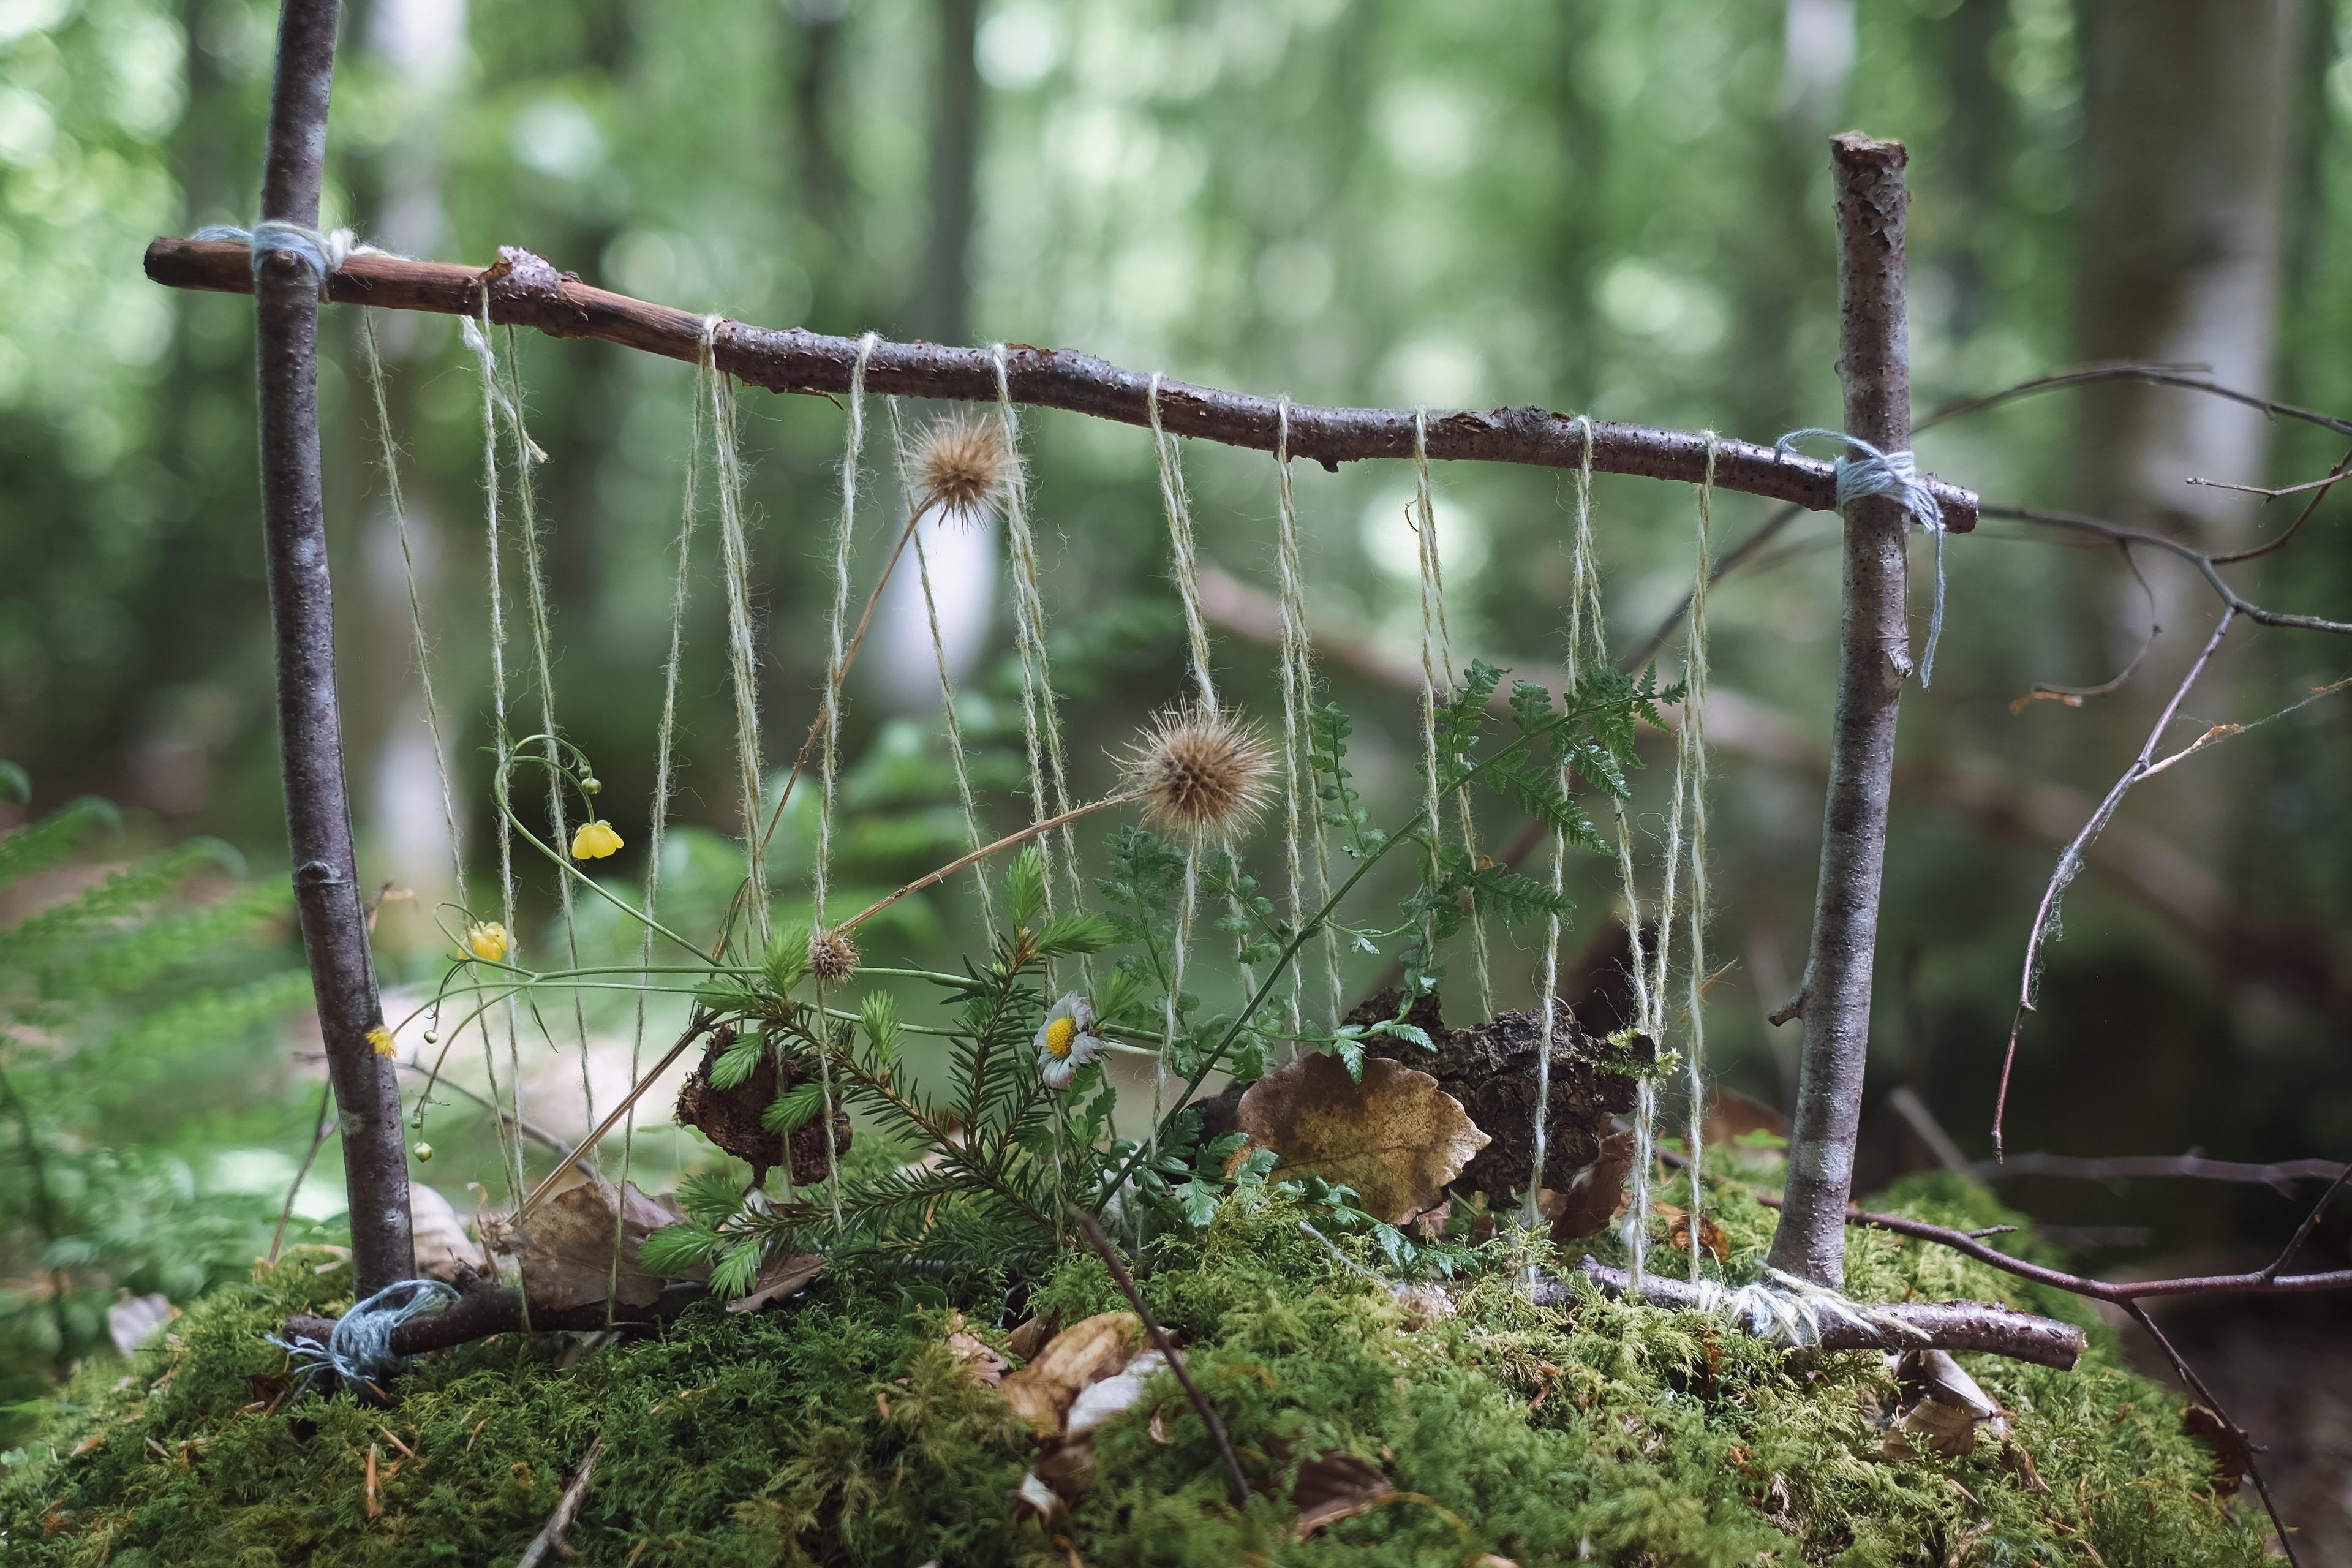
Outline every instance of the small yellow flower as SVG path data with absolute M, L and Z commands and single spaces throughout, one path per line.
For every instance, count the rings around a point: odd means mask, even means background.
M 516 946 L 507 929 L 499 922 L 477 922 L 468 927 L 466 936 L 466 946 L 475 958 L 487 962 L 499 962 Z
M 624 847 L 624 841 L 604 819 L 582 824 L 574 834 L 570 852 L 572 858 L 581 860 L 608 858 Z
M 378 1056 L 389 1058 L 394 1055 L 396 1050 L 395 1041 L 390 1030 L 380 1025 L 368 1031 L 365 1037 Z

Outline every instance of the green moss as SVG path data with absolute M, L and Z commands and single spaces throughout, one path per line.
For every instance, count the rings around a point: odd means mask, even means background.
M 1260 1191 L 1234 1198 L 1203 1233 L 1159 1244 L 1146 1282 L 1157 1312 L 1197 1338 L 1188 1358 L 1266 1495 L 1234 1511 L 1203 1426 L 1170 1377 L 1097 1435 L 1098 1475 L 1074 1514 L 1055 1524 L 1087 1563 L 1465 1563 L 1490 1551 L 1517 1562 L 2221 1564 L 2260 1562 L 2259 1532 L 2211 1493 L 2210 1456 L 2179 1432 L 2178 1398 L 2125 1370 L 2113 1338 L 2074 1303 L 1936 1249 L 1857 1231 L 1849 1261 L 1858 1295 L 2003 1300 L 2086 1323 L 2094 1349 L 2070 1373 L 1972 1356 L 1969 1370 L 2008 1408 L 2039 1487 L 1990 1438 L 1965 1460 L 1886 1457 L 1864 1405 L 1888 1385 L 1879 1356 L 1790 1357 L 1711 1322 L 1585 1298 L 1568 1312 L 1534 1310 L 1498 1276 L 1468 1286 L 1453 1318 L 1415 1327 L 1378 1285 L 1335 1265 L 1284 1198 Z M 507 1337 L 418 1365 L 382 1407 L 299 1394 L 269 1412 L 286 1359 L 260 1338 L 290 1310 L 341 1307 L 349 1276 L 312 1254 L 199 1303 L 116 1384 L 89 1377 L 0 1489 L 0 1557 L 27 1564 L 478 1563 L 510 1560 L 540 1528 L 593 1438 L 605 1445 L 570 1542 L 586 1563 L 1062 1563 L 1067 1557 L 1010 1496 L 1033 1454 L 1023 1426 L 945 1351 L 945 1310 L 842 1270 L 784 1311 L 739 1317 L 698 1308 L 660 1338 L 606 1347 L 558 1370 L 554 1342 Z M 1286 1496 L 1300 1462 L 1336 1448 L 1378 1462 L 1401 1495 L 1299 1544 Z M 1069 1257 L 1032 1294 L 1066 1317 L 1120 1304 L 1098 1262 Z M 1884 1200 L 1908 1212 L 1969 1226 L 2006 1222 L 1981 1192 L 1926 1182 Z M 1729 1183 L 1708 1196 L 1740 1267 L 1769 1237 L 1770 1214 Z M 370 1517 L 364 1478 L 370 1445 L 379 1455 L 378 1517 Z

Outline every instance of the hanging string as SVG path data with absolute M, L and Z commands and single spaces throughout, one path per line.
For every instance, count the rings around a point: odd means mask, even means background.
M 1006 509 L 1023 670 L 1024 730 L 1030 751 L 1034 825 L 1051 813 L 1066 816 L 1070 808 L 1064 752 L 1046 647 L 1043 603 L 1038 585 L 1039 569 L 1028 506 L 1025 468 L 1013 463 Z M 1010 393 L 1007 349 L 1001 342 L 991 349 L 998 393 L 998 410 L 1008 452 L 1019 453 L 1018 420 Z M 1060 830 L 1062 867 L 1074 909 L 1084 904 L 1084 886 L 1073 827 L 1066 823 Z M 1040 736 L 1054 786 L 1050 805 L 1039 764 Z M 1046 909 L 1051 913 L 1052 858 L 1048 856 Z M 1042 854 L 1047 849 L 1044 836 L 1037 841 Z M 1090 958 L 1084 965 L 1089 977 L 1093 972 Z
M 485 514 L 495 755 L 502 777 L 511 763 L 511 751 L 505 658 L 506 636 L 501 574 L 501 530 L 498 509 L 501 487 L 497 457 L 496 419 L 501 400 L 486 293 L 478 327 L 472 318 L 460 318 L 461 336 L 477 359 L 482 391 Z M 520 1017 L 515 995 L 509 991 L 503 1006 L 507 1026 L 508 1073 L 515 1133 L 509 1140 L 503 1121 L 499 1129 L 509 1156 L 510 1202 L 519 1207 L 526 1186 L 520 1135 L 524 1094 L 520 1065 Z M 502 923 L 510 934 L 516 930 L 518 918 L 511 826 L 502 810 L 497 819 Z M 493 1047 L 486 1016 L 481 1024 L 486 1062 L 494 1102 L 498 1091 Z
M 1842 431 L 1810 426 L 1785 434 L 1775 442 L 1776 456 L 1806 438 L 1833 439 L 1864 455 L 1858 458 L 1841 455 L 1834 462 L 1835 504 L 1841 513 L 1848 512 L 1854 502 L 1867 496 L 1886 496 L 1895 500 L 1909 520 L 1934 536 L 1936 578 L 1928 633 L 1918 668 L 1923 690 L 1929 688 L 1945 616 L 1946 588 L 1944 548 L 1947 531 L 1940 503 L 1917 471 L 1915 455 L 1908 448 L 1886 453 L 1869 442 Z
M 1431 677 L 1430 640 L 1432 614 L 1434 610 L 1439 668 L 1444 672 L 1444 689 L 1450 696 L 1454 667 L 1445 607 L 1441 560 L 1433 509 L 1426 438 L 1426 410 L 1416 408 L 1414 423 L 1415 506 L 1420 515 L 1416 528 L 1420 556 L 1424 675 L 1433 697 L 1439 688 Z M 1487 934 L 1484 920 L 1474 900 L 1470 915 L 1482 1016 L 1489 1019 L 1496 1015 Z M 1470 866 L 1478 862 L 1475 817 L 1468 790 L 1454 791 L 1464 847 Z M 1442 840 L 1442 832 L 1433 816 L 1433 840 Z M 1429 709 L 1433 750 L 1434 701 Z
M 1703 999 L 1706 984 L 1705 931 L 1709 912 L 1706 861 L 1708 762 L 1705 726 L 1705 706 L 1708 679 L 1706 610 L 1708 580 L 1712 573 L 1711 511 L 1718 437 L 1707 430 L 1706 474 L 1698 492 L 1695 576 L 1686 632 L 1686 691 L 1678 752 L 1687 762 L 1690 808 L 1688 926 L 1689 931 L 1687 1075 L 1690 1196 L 1691 1279 L 1700 1279 L 1705 1248 L 1702 1238 L 1704 1086 L 1702 1069 L 1704 1052 Z
M 1531 1233 L 1542 1223 L 1540 1194 L 1548 1164 L 1548 1131 L 1551 1058 L 1557 1032 L 1559 945 L 1563 921 L 1556 911 L 1548 917 L 1543 960 L 1536 1096 L 1531 1148 L 1532 1168 L 1521 1224 Z M 1591 520 L 1591 421 L 1588 416 L 1578 416 L 1586 439 L 1576 479 L 1576 527 L 1572 549 L 1569 644 L 1565 668 L 1567 689 L 1571 695 L 1580 689 L 1584 656 L 1585 602 L 1596 574 L 1592 569 Z M 1564 891 L 1566 839 L 1557 828 L 1551 836 L 1550 889 L 1556 904 Z M 1570 784 L 1570 769 L 1562 763 L 1558 780 L 1564 794 Z M 1532 1285 L 1536 1275 L 1531 1265 L 1528 1278 Z M 1597 598 L 1592 616 L 1598 629 Z
M 842 500 L 835 559 L 835 590 L 830 622 L 830 647 L 820 763 L 820 801 L 818 847 L 814 877 L 813 918 L 816 931 L 824 931 L 837 784 L 840 707 L 846 671 L 845 626 L 851 585 L 850 564 L 865 427 L 865 375 L 878 333 L 869 331 L 861 336 L 850 379 L 845 453 L 842 465 Z M 828 1050 L 817 1052 L 829 1173 L 828 1189 L 835 1236 L 843 1229 L 833 1081 Z M 816 979 L 819 1016 L 823 1016 L 824 977 Z
M 763 757 L 757 701 L 757 662 L 750 603 L 750 571 L 742 509 L 743 479 L 736 424 L 733 383 L 716 363 L 716 335 L 724 319 L 715 314 L 703 319 L 699 374 L 710 412 L 715 478 L 718 481 L 722 568 L 728 599 L 730 661 L 746 849 L 747 878 L 756 934 L 762 954 L 771 942 L 770 893 L 765 863 L 765 839 L 759 827 L 763 792 Z
M 550 619 L 541 566 L 539 530 L 536 523 L 534 467 L 546 457 L 530 437 L 525 424 L 516 337 L 512 327 L 508 328 L 507 395 L 501 402 L 514 443 L 518 473 L 517 492 L 533 646 L 541 702 L 541 730 L 547 736 L 551 762 L 554 759 L 557 729 L 553 703 Z M 575 987 L 572 994 L 583 1110 L 589 1126 L 595 1124 L 583 996 Z M 571 965 L 580 967 L 572 878 L 557 875 L 560 913 Z M 549 814 L 554 842 L 560 852 L 571 840 L 560 779 L 549 790 Z
M 1315 809 L 1311 782 L 1311 739 L 1306 713 L 1314 695 L 1310 641 L 1306 620 L 1306 601 L 1288 440 L 1288 400 L 1286 395 L 1277 404 L 1276 466 L 1278 510 L 1277 554 L 1285 739 L 1284 756 L 1286 826 L 1285 848 L 1293 931 L 1302 928 L 1307 919 L 1302 852 L 1302 825 L 1312 832 L 1317 851 L 1319 904 L 1329 902 L 1328 863 L 1318 809 Z M 1327 923 L 1322 933 L 1325 965 L 1332 999 L 1334 1026 L 1346 1010 L 1338 969 L 1336 934 Z M 1294 1037 L 1304 1031 L 1303 971 L 1294 963 L 1290 973 L 1289 1028 Z

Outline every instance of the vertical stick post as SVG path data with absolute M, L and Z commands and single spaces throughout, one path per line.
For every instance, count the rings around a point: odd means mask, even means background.
M 362 1299 L 415 1271 L 404 1149 L 394 1065 L 368 1038 L 383 1021 L 350 827 L 334 663 L 333 620 L 321 485 L 317 395 L 318 306 L 323 280 L 310 257 L 257 240 L 255 268 L 262 503 L 274 633 L 281 765 L 295 893 L 342 1137 L 357 1293 Z M 311 228 L 318 225 L 339 0 L 285 0 L 268 129 L 261 209 L 263 219 Z
M 1832 1289 L 1843 1288 L 1845 1226 L 1868 1047 L 1873 967 L 1901 689 L 1913 669 L 1906 632 L 1906 514 L 1894 498 L 1874 495 L 1846 508 L 1840 671 L 1814 922 L 1798 1013 L 1805 1029 L 1783 1214 L 1769 1257 L 1772 1267 Z M 1848 132 L 1832 142 L 1839 258 L 1841 329 L 1839 363 L 1845 431 L 1890 454 L 1909 447 L 1909 393 L 1905 285 L 1906 148 Z

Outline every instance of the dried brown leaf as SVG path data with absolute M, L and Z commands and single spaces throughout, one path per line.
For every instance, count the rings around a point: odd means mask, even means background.
M 1668 1241 L 1673 1247 L 1686 1252 L 1692 1251 L 1690 1217 L 1686 1212 L 1675 1205 L 1654 1201 L 1653 1209 L 1668 1222 Z M 1715 1220 L 1702 1214 L 1699 1223 L 1700 1240 L 1706 1253 L 1719 1263 L 1727 1263 L 1727 1241 Z
M 2213 1452 L 2216 1493 L 2222 1498 L 2232 1496 L 2239 1490 L 2252 1462 L 2244 1437 L 2211 1408 L 2193 1404 L 2184 1409 L 2181 1423 L 2183 1433 L 2207 1446 Z
M 1241 1098 L 1234 1122 L 1255 1145 L 1273 1150 L 1281 1157 L 1275 1176 L 1307 1172 L 1354 1188 L 1362 1209 L 1391 1224 L 1404 1224 L 1441 1201 L 1444 1188 L 1490 1141 L 1454 1098 L 1438 1088 L 1435 1078 L 1381 1057 L 1365 1059 L 1361 1083 L 1352 1081 L 1336 1056 L 1307 1055 L 1262 1079 Z
M 462 1274 L 482 1269 L 486 1262 L 481 1247 L 467 1237 L 463 1219 L 447 1198 L 427 1184 L 413 1182 L 409 1187 L 417 1274 L 453 1282 Z
M 1114 1310 L 1084 1320 L 1055 1335 L 1029 1364 L 1005 1377 L 1000 1388 L 1007 1402 L 1041 1434 L 1058 1434 L 1077 1394 L 1089 1384 L 1118 1373 L 1134 1357 L 1141 1329 L 1140 1319 L 1132 1312 Z
M 1302 1464 L 1290 1500 L 1298 1511 L 1297 1536 L 1301 1542 L 1326 1526 L 1366 1513 L 1395 1493 L 1395 1489 L 1380 1468 L 1352 1454 L 1338 1450 Z
M 1541 1212 L 1549 1222 L 1553 1242 L 1565 1247 L 1608 1227 L 1625 1205 L 1625 1184 L 1632 1168 L 1633 1135 L 1629 1131 L 1612 1135 L 1602 1142 L 1599 1160 L 1575 1173 L 1565 1189 L 1546 1188 L 1539 1197 Z
M 825 1266 L 825 1258 L 814 1253 L 785 1254 L 766 1261 L 755 1278 L 751 1290 L 727 1304 L 728 1312 L 751 1312 L 799 1293 Z
M 958 1328 L 948 1334 L 946 1343 L 950 1353 L 961 1363 L 965 1373 L 978 1384 L 992 1387 L 1001 1384 L 1009 1365 L 1005 1358 L 968 1329 Z
M 648 1196 L 632 1184 L 618 1194 L 610 1183 L 585 1182 L 557 1194 L 517 1225 L 495 1220 L 485 1222 L 486 1237 L 493 1247 L 518 1259 L 529 1298 L 534 1305 L 558 1310 L 604 1301 L 610 1290 L 617 1216 L 622 1247 L 618 1300 L 628 1306 L 650 1306 L 657 1298 L 665 1279 L 642 1268 L 637 1260 L 644 1239 L 651 1231 L 679 1222 L 683 1216 L 671 1202 Z
M 1059 1324 L 1058 1315 L 1049 1313 L 1030 1319 L 1013 1329 L 1006 1336 L 1005 1350 L 1009 1355 L 1024 1363 L 1034 1358 L 1054 1335 Z

